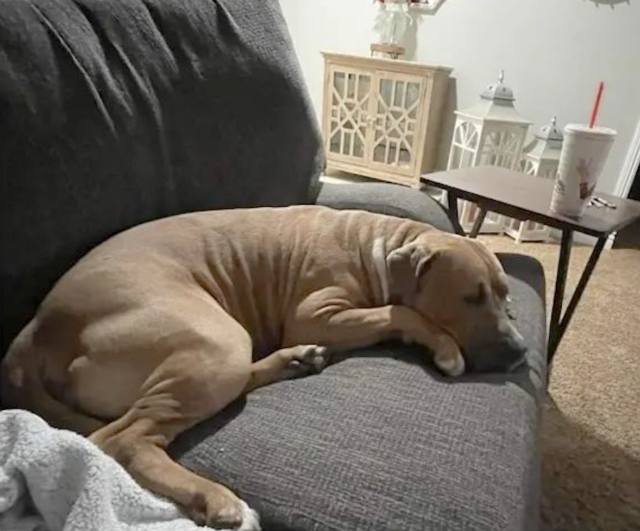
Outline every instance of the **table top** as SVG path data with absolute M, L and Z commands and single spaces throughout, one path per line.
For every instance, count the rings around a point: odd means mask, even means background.
M 554 228 L 573 230 L 598 237 L 605 236 L 622 228 L 640 218 L 640 202 L 614 196 L 596 191 L 594 195 L 616 205 L 615 209 L 591 206 L 587 208 L 585 214 L 579 218 L 572 218 L 556 214 L 550 211 L 551 198 L 555 181 L 551 179 L 532 176 L 504 168 L 489 166 L 476 167 L 431 173 L 422 176 L 423 183 L 455 193 L 460 199 L 465 199 L 477 203 L 488 210 L 522 220 L 532 220 Z

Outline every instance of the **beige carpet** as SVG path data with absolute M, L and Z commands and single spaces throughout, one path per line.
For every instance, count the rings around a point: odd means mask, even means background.
M 550 397 L 543 413 L 543 475 L 542 530 L 548 531 L 640 531 L 640 250 L 605 250 L 595 271 L 556 356 L 550 386 Z M 554 286 L 558 246 L 551 244 L 515 244 L 509 237 L 482 237 L 494 251 L 517 252 L 534 256 L 544 265 L 547 281 L 547 299 L 549 308 Z M 574 247 L 566 293 L 571 293 L 591 249 L 587 247 Z

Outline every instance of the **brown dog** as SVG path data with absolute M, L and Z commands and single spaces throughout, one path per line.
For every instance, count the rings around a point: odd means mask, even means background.
M 15 340 L 5 360 L 3 388 L 12 404 L 33 410 L 55 425 L 91 435 L 91 439 L 124 466 L 140 484 L 179 503 L 198 522 L 257 530 L 256 515 L 227 488 L 196 475 L 171 460 L 165 449 L 178 434 L 216 413 L 247 391 L 296 375 L 311 367 L 320 371 L 328 362 L 328 350 L 358 348 L 391 338 L 424 345 L 434 353 L 434 362 L 446 375 L 461 375 L 467 365 L 483 365 L 477 361 L 488 351 L 505 368 L 517 363 L 524 354 L 521 338 L 506 316 L 506 277 L 496 257 L 477 242 L 441 232 L 417 222 L 359 211 L 336 211 L 321 207 L 301 207 L 223 211 L 189 214 L 148 223 L 118 235 L 93 250 L 58 282 L 35 316 Z M 254 362 L 252 353 L 266 351 L 273 353 Z

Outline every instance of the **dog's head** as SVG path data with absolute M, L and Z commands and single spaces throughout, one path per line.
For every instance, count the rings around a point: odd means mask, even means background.
M 413 308 L 431 322 L 453 337 L 463 352 L 467 368 L 474 371 L 509 370 L 522 363 L 526 349 L 522 337 L 512 323 L 507 312 L 508 287 L 505 273 L 498 259 L 480 242 L 444 233 L 426 233 L 413 242 L 405 245 L 389 253 L 386 258 L 392 296 L 403 304 Z

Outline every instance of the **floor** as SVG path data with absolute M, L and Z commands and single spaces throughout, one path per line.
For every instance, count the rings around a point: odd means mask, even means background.
M 640 530 L 640 249 L 612 249 L 604 252 L 558 351 L 550 382 L 550 397 L 543 413 L 543 472 L 542 531 L 609 531 Z M 552 244 L 516 244 L 507 237 L 486 236 L 482 238 L 495 251 L 518 252 L 534 256 L 543 264 L 547 278 L 547 302 L 551 299 L 559 246 Z M 576 247 L 573 251 L 568 290 L 572 289 L 590 253 L 589 247 Z

